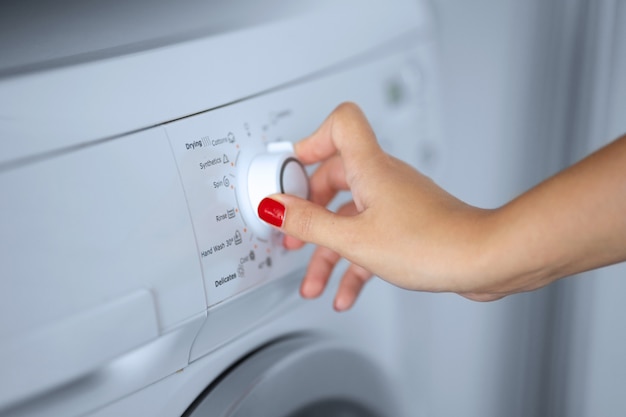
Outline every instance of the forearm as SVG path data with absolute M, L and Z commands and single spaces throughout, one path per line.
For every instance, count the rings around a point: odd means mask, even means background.
M 626 135 L 527 192 L 503 207 L 493 212 L 490 226 L 492 231 L 486 243 L 490 249 L 482 267 L 491 268 L 485 272 L 507 278 L 504 293 L 529 290 L 543 286 L 561 277 L 626 260 Z

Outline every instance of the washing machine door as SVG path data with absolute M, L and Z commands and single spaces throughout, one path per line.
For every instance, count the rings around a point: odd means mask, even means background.
M 280 341 L 260 349 L 242 360 L 210 386 L 187 411 L 184 417 L 336 417 L 389 417 L 398 415 L 388 383 L 378 368 L 363 356 L 348 349 L 308 339 L 299 338 Z

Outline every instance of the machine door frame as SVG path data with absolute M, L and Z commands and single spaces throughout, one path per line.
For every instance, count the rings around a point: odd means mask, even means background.
M 385 375 L 377 365 L 360 353 L 342 346 L 308 337 L 297 337 L 278 341 L 259 349 L 241 360 L 210 385 L 185 413 L 182 417 L 241 417 L 245 416 L 302 417 L 334 416 L 375 417 L 389 417 L 399 415 Z

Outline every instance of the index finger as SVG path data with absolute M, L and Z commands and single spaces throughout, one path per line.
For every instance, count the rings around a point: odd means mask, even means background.
M 339 105 L 312 135 L 295 144 L 295 152 L 298 158 L 305 164 L 313 164 L 327 159 L 337 153 L 341 154 L 346 172 L 355 172 L 354 168 L 358 169 L 359 165 L 366 163 L 381 150 L 378 144 L 374 133 L 366 117 L 357 104 L 347 102 Z

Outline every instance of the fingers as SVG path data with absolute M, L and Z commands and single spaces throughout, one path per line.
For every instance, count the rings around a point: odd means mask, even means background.
M 314 253 L 301 285 L 300 290 L 301 295 L 305 298 L 315 298 L 320 296 L 326 287 L 334 269 L 341 257 L 336 252 L 324 247 L 317 247 Z M 338 288 L 334 303 L 334 308 L 338 311 L 344 311 L 350 309 L 354 304 L 365 284 L 373 276 L 370 272 L 363 268 L 352 263 L 347 269 L 342 278 Z
M 348 190 L 341 160 L 339 156 L 335 155 L 320 165 L 310 178 L 310 201 L 321 206 L 325 206 L 330 203 L 339 191 Z M 303 246 L 306 242 L 297 238 L 287 234 L 284 238 L 283 243 L 284 247 L 288 249 L 297 249 Z M 341 214 L 349 214 L 345 212 Z
M 312 256 L 300 289 L 301 295 L 306 298 L 315 298 L 321 295 L 326 287 L 334 269 L 341 258 L 341 256 L 335 251 L 323 246 L 318 246 Z M 372 274 L 365 269 L 355 264 L 351 264 L 346 271 L 343 276 L 336 295 L 334 305 L 335 310 L 340 311 L 344 311 L 351 308 L 356 300 L 366 282 L 371 278 Z M 352 202 L 343 206 L 338 210 L 338 214 L 344 216 L 350 216 L 357 213 L 356 206 Z
M 335 155 L 320 165 L 310 178 L 311 201 L 317 204 L 324 206 L 328 204 L 336 195 L 340 191 L 349 189 L 346 179 L 341 159 L 339 155 Z
M 336 248 L 343 248 L 348 241 L 344 241 L 346 234 L 341 231 L 345 222 L 351 221 L 357 213 L 355 205 L 351 202 L 341 207 L 336 214 L 328 211 L 323 207 L 296 197 L 281 194 L 271 196 L 270 205 L 279 204 L 283 205 L 280 224 L 270 223 L 279 227 L 290 236 L 285 242 L 292 238 L 319 243 L 312 256 L 300 289 L 301 295 L 306 298 L 314 298 L 320 296 L 326 287 L 334 269 L 341 257 Z M 343 311 L 351 308 L 361 291 L 364 285 L 372 275 L 369 271 L 352 263 L 344 274 L 338 289 L 334 305 L 336 311 Z M 320 224 L 327 224 L 323 227 L 319 227 Z M 329 234 L 324 236 L 324 230 Z M 327 227 L 332 224 L 336 227 Z
M 372 276 L 370 272 L 363 268 L 355 264 L 351 264 L 342 278 L 335 298 L 334 305 L 335 310 L 340 311 L 344 311 L 350 309 L 354 304 L 364 286 Z
M 304 164 L 321 163 L 310 179 L 310 197 L 311 201 L 321 206 L 326 206 L 341 190 L 352 190 L 357 206 L 362 209 L 366 207 L 364 192 L 355 192 L 348 179 L 346 166 L 363 164 L 365 171 L 376 165 L 370 159 L 379 157 L 382 151 L 379 147 L 375 136 L 365 116 L 357 105 L 351 103 L 345 103 L 337 107 L 314 134 L 295 144 L 296 155 Z M 296 249 L 302 247 L 305 243 L 303 239 L 290 234 L 288 225 L 283 243 L 287 249 Z
M 373 158 L 377 158 L 382 151 L 378 144 L 376 137 L 361 109 L 353 103 L 343 103 L 334 110 L 315 133 L 299 142 L 295 146 L 296 155 L 304 164 L 311 164 L 323 161 L 336 154 L 341 155 L 348 184 L 351 184 L 350 173 L 357 173 L 369 167 Z
M 305 298 L 316 298 L 322 294 L 337 263 L 341 257 L 335 252 L 327 248 L 321 246 L 316 248 L 308 267 L 301 285 L 300 290 L 301 295 Z

